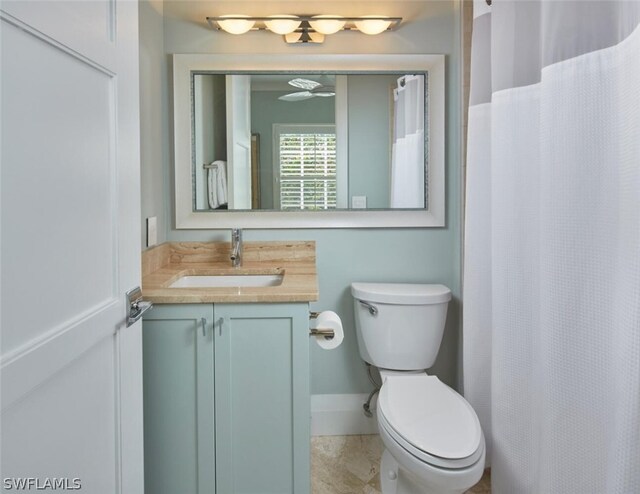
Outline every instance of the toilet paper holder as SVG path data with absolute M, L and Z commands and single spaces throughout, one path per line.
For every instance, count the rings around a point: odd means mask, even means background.
M 332 329 L 318 328 L 312 328 L 314 329 L 310 329 L 309 334 L 311 336 L 315 336 L 319 337 L 322 336 L 326 339 L 329 340 L 334 338 L 335 334 L 334 330 Z
M 309 336 L 323 337 L 328 340 L 333 339 L 335 335 L 335 331 L 333 329 L 323 328 L 312 328 L 309 332 Z M 309 316 L 310 319 L 315 319 L 319 316 L 320 312 L 310 311 Z

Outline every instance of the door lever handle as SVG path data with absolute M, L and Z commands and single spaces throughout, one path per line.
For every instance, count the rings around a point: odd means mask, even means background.
M 140 287 L 135 287 L 127 292 L 125 295 L 126 299 L 127 312 L 126 323 L 126 327 L 129 327 L 139 320 L 145 312 L 152 308 L 153 304 L 142 300 L 142 293 Z

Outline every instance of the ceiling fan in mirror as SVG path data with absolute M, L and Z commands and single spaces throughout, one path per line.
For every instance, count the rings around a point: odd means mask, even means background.
M 301 90 L 280 96 L 278 99 L 285 101 L 294 102 L 306 100 L 315 97 L 331 97 L 335 96 L 335 87 L 327 80 L 320 79 L 321 82 L 303 78 L 295 78 L 288 81 L 288 84 Z

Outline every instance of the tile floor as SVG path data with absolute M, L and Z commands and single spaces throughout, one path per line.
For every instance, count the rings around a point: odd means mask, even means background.
M 312 494 L 380 494 L 380 485 L 378 472 L 380 459 L 383 451 L 383 445 L 378 435 L 354 435 L 352 436 L 317 436 L 312 438 L 311 445 L 311 488 Z M 490 476 L 487 471 L 480 482 L 470 489 L 466 494 L 490 494 Z

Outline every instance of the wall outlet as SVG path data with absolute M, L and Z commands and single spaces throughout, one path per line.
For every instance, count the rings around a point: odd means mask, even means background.
M 157 244 L 157 217 L 150 217 L 146 219 L 147 223 L 147 247 L 153 246 Z
M 352 196 L 352 209 L 366 209 L 367 205 L 367 197 L 365 196 Z

